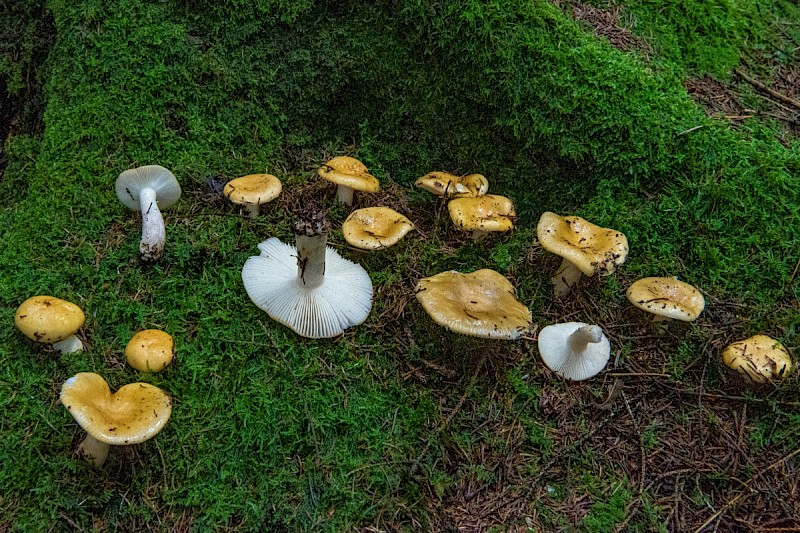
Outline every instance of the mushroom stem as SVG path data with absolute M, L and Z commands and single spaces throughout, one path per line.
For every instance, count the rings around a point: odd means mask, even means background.
M 257 203 L 248 203 L 244 205 L 250 219 L 254 219 L 258 217 L 260 213 L 260 205 Z
M 81 351 L 83 350 L 83 345 L 80 339 L 76 335 L 72 335 L 62 340 L 52 344 L 52 347 L 58 351 L 63 354 L 71 353 Z
M 298 271 L 297 276 L 298 281 L 307 289 L 312 289 L 321 285 L 324 279 L 327 236 L 327 227 L 324 217 L 321 213 L 315 213 L 309 216 L 299 219 L 295 227 Z
M 85 438 L 78 447 L 77 452 L 82 457 L 93 467 L 98 468 L 102 466 L 106 460 L 109 452 L 110 445 L 98 440 L 89 434 L 87 434 Z
M 161 257 L 163 250 L 166 236 L 164 221 L 158 206 L 156 192 L 153 188 L 145 188 L 140 191 L 140 208 L 142 216 L 142 237 L 140 243 L 140 252 L 144 260 L 155 260 Z
M 354 189 L 350 187 L 343 185 L 338 185 L 337 190 L 337 198 L 339 202 L 343 203 L 348 206 L 352 206 L 353 203 Z
M 594 325 L 585 325 L 575 330 L 568 338 L 568 347 L 575 352 L 579 353 L 584 352 L 589 343 L 596 343 L 600 342 L 603 336 L 602 329 L 600 326 Z
M 583 274 L 572 262 L 565 258 L 564 257 L 556 273 L 551 279 L 554 285 L 554 295 L 557 299 L 569 293 L 574 285 L 577 284 Z

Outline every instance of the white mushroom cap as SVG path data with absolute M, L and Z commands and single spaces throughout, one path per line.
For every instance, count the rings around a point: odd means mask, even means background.
M 257 245 L 262 255 L 249 257 L 242 270 L 242 279 L 248 295 L 257 306 L 266 312 L 275 320 L 289 327 L 302 336 L 312 338 L 329 338 L 340 334 L 347 328 L 362 323 L 370 313 L 372 298 L 372 284 L 368 274 L 361 266 L 343 258 L 330 247 L 326 247 L 324 280 L 321 284 L 313 288 L 307 288 L 298 280 L 297 247 L 286 244 L 275 238 L 271 238 Z
M 578 381 L 591 378 L 603 370 L 610 357 L 610 343 L 599 326 L 576 322 L 568 322 L 544 327 L 539 333 L 538 344 L 540 354 L 546 366 L 566 379 Z
M 116 194 L 122 203 L 131 209 L 140 210 L 140 192 L 144 189 L 153 189 L 156 193 L 156 202 L 160 210 L 168 208 L 177 202 L 181 195 L 181 186 L 171 171 L 159 165 L 147 165 L 125 171 L 120 174 L 116 182 Z

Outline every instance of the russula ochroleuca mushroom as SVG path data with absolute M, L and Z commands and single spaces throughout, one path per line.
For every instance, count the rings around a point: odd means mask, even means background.
M 415 185 L 436 195 L 448 199 L 467 197 L 475 197 L 485 195 L 488 191 L 489 186 L 488 181 L 482 174 L 472 174 L 465 176 L 457 176 L 447 172 L 441 171 L 433 171 L 416 180 Z
M 626 298 L 636 307 L 654 315 L 657 322 L 671 319 L 689 322 L 696 320 L 705 307 L 704 297 L 697 288 L 689 284 L 670 277 L 648 277 L 636 281 L 626 290 Z
M 280 181 L 276 176 L 269 174 L 253 174 L 231 180 L 224 185 L 223 193 L 232 203 L 243 206 L 247 211 L 250 218 L 256 218 L 260 212 L 260 206 L 273 200 L 279 196 L 282 190 L 282 185 Z
M 545 212 L 541 216 L 537 226 L 537 235 L 539 243 L 543 248 L 561 257 L 563 261 L 552 279 L 555 297 L 561 297 L 568 293 L 582 276 L 608 275 L 614 272 L 616 268 L 624 262 L 628 254 L 628 242 L 624 234 L 615 230 L 599 227 L 578 216 L 560 216 L 551 212 Z
M 497 272 L 489 269 L 482 269 L 471 273 L 466 274 L 455 271 L 444 272 L 427 278 L 420 279 L 415 290 L 417 299 L 430 317 L 438 324 L 457 333 L 478 337 L 508 340 L 514 340 L 529 332 L 532 327 L 532 318 L 530 310 L 516 298 L 515 290 L 510 281 Z
M 384 248 L 394 245 L 404 237 L 415 226 L 407 217 L 388 207 L 371 207 L 354 210 L 342 224 L 342 230 L 345 240 L 353 246 L 361 249 L 372 250 Z
M 602 371 L 610 357 L 610 343 L 600 327 L 579 322 L 571 322 L 546 326 L 538 334 L 538 348 L 543 361 L 548 368 L 566 379 L 577 381 L 588 379 Z
M 473 238 L 482 237 L 491 232 L 505 232 L 513 229 L 516 214 L 513 202 L 508 198 L 500 195 L 486 194 L 481 196 L 457 198 L 448 202 L 448 211 L 455 226 L 462 230 L 471 232 Z
M 127 344 L 125 350 L 125 357 L 130 366 L 142 372 L 159 372 L 168 366 L 174 358 L 174 341 L 171 335 L 163 331 L 155 329 L 147 329 L 136 333 Z
M 247 293 L 256 306 L 268 313 L 273 319 L 287 326 L 302 336 L 312 338 L 325 338 L 337 336 L 350 327 L 362 323 L 368 316 L 372 303 L 372 284 L 368 274 L 361 266 L 343 258 L 334 250 L 326 246 L 328 229 L 322 214 L 315 213 L 299 218 L 295 228 L 296 246 L 286 245 L 276 238 L 271 238 L 259 244 L 260 255 L 251 257 L 246 261 L 242 271 L 242 278 Z
M 54 349 L 62 353 L 71 353 L 83 350 L 83 344 L 75 334 L 83 325 L 85 321 L 85 314 L 78 306 L 72 303 L 52 296 L 41 295 L 29 298 L 20 305 L 15 314 L 15 325 L 23 334 L 34 341 L 52 345 Z
M 164 222 L 161 211 L 175 204 L 181 196 L 181 188 L 175 176 L 167 169 L 158 165 L 147 165 L 125 171 L 120 174 L 116 182 L 116 193 L 118 198 L 126 207 L 141 212 L 142 220 L 142 235 L 140 243 L 140 252 L 143 260 L 156 260 L 162 256 L 166 236 Z
M 768 336 L 760 334 L 746 339 L 732 343 L 722 353 L 723 362 L 728 366 L 757 383 L 764 383 L 790 375 L 793 369 L 792 360 L 788 351 L 780 342 Z
M 61 402 L 87 434 L 77 450 L 92 466 L 99 467 L 106 461 L 110 445 L 128 445 L 144 442 L 159 433 L 171 416 L 172 405 L 170 396 L 161 389 L 146 383 L 134 383 L 123 386 L 117 392 L 112 394 L 107 383 L 100 375 L 93 373 L 78 373 L 63 384 L 60 397 Z
M 353 204 L 354 191 L 377 192 L 380 186 L 377 178 L 368 172 L 367 167 L 357 159 L 347 156 L 337 156 L 322 165 L 318 171 L 319 176 L 337 185 L 337 200 L 349 206 Z

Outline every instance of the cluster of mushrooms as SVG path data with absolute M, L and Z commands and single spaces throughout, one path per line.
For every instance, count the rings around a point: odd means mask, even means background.
M 326 245 L 330 226 L 319 210 L 298 215 L 293 246 L 271 237 L 258 245 L 261 255 L 249 257 L 242 269 L 242 281 L 250 299 L 276 321 L 309 338 L 331 338 L 365 321 L 372 307 L 373 286 L 367 271 Z M 110 446 L 142 443 L 162 430 L 171 415 L 171 398 L 167 392 L 146 383 L 131 383 L 112 393 L 106 381 L 96 373 L 78 373 L 63 383 L 60 400 L 87 434 L 78 450 L 94 467 L 103 465 Z M 483 269 L 470 273 L 447 271 L 417 281 L 415 297 L 434 322 L 454 332 L 487 339 L 517 340 L 534 330 L 531 311 L 516 298 L 516 290 L 508 279 L 494 270 Z M 562 216 L 545 211 L 537 224 L 538 245 L 563 259 L 552 279 L 555 297 L 563 297 L 573 289 L 582 276 L 609 275 L 628 258 L 628 241 L 622 232 L 597 226 L 577 216 Z M 453 225 L 477 238 L 514 229 L 516 214 L 512 200 L 488 192 L 489 182 L 482 174 L 457 175 L 436 171 L 419 178 L 415 185 L 445 199 Z M 161 211 L 178 202 L 182 190 L 175 176 L 163 166 L 147 165 L 122 172 L 116 182 L 116 195 L 125 206 L 142 213 L 141 259 L 154 262 L 163 255 L 166 233 Z M 576 321 L 545 326 L 538 334 L 539 353 L 546 366 L 567 380 L 586 380 L 601 372 L 610 358 L 610 343 L 600 326 Z M 31 340 L 48 344 L 63 354 L 84 349 L 77 335 L 86 318 L 79 306 L 52 296 L 33 296 L 18 306 L 14 324 Z M 656 316 L 655 321 L 694 321 L 704 309 L 705 301 L 698 288 L 670 277 L 649 277 L 634 282 L 625 293 L 631 304 Z M 793 361 L 785 347 L 766 335 L 757 335 L 730 345 L 721 354 L 724 363 L 756 382 L 762 383 L 790 375 Z M 388 207 L 369 207 L 353 210 L 341 226 L 345 240 L 354 247 L 371 250 L 389 248 L 415 227 L 407 217 Z M 380 184 L 363 163 L 352 157 L 337 156 L 321 166 L 318 175 L 337 185 L 337 200 L 349 207 L 356 191 L 378 192 Z M 161 372 L 174 358 L 173 338 L 161 330 L 145 330 L 134 335 L 124 350 L 128 364 L 142 372 Z M 222 192 L 230 201 L 243 207 L 251 217 L 257 217 L 262 205 L 280 196 L 282 185 L 272 174 L 253 174 L 229 181 Z

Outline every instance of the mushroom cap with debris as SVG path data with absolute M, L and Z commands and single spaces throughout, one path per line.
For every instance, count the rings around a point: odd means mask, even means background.
M 355 158 L 348 156 L 337 156 L 323 164 L 318 170 L 318 175 L 327 180 L 335 184 L 348 187 L 354 190 L 366 192 L 378 192 L 380 185 L 376 177 L 370 174 L 366 166 L 362 162 Z
M 448 198 L 475 197 L 485 195 L 488 191 L 489 186 L 488 181 L 482 174 L 472 174 L 465 176 L 457 176 L 447 172 L 441 171 L 433 171 L 417 179 L 415 185 L 438 196 Z
M 704 309 L 705 305 L 704 297 L 697 288 L 689 284 L 670 277 L 648 277 L 636 281 L 626 290 L 626 296 L 631 303 L 638 308 L 656 315 L 683 321 L 694 321 Z
M 83 325 L 85 321 L 85 314 L 78 306 L 70 302 L 49 295 L 39 295 L 27 299 L 17 309 L 15 315 L 15 325 L 22 333 L 32 340 L 48 344 L 53 344 L 74 335 Z
M 492 232 L 501 232 L 513 230 L 516 214 L 513 202 L 508 198 L 500 195 L 486 194 L 478 197 L 467 197 L 451 200 L 448 204 L 448 211 L 455 226 L 467 231 Z
M 791 356 L 784 346 L 778 341 L 766 335 L 758 334 L 746 339 L 732 343 L 722 353 L 723 362 L 728 366 L 758 383 L 765 383 L 777 378 L 783 378 L 791 374 L 793 368 Z
M 545 212 L 541 216 L 537 226 L 538 241 L 543 248 L 571 262 L 586 276 L 592 276 L 596 273 L 603 275 L 612 274 L 625 260 L 629 251 L 627 237 L 618 231 L 597 226 L 578 216 L 561 216 L 551 212 Z
M 279 179 L 275 176 L 271 174 L 252 174 L 233 179 L 226 183 L 223 190 L 223 194 L 233 203 L 239 205 L 246 205 L 250 204 L 261 205 L 271 201 L 279 196 L 282 190 L 282 185 Z
M 127 361 L 130 366 L 142 372 L 159 372 L 168 366 L 174 358 L 174 341 L 171 335 L 163 331 L 155 329 L 147 329 L 136 333 L 127 344 L 124 352 Z
M 123 386 L 117 392 L 112 394 L 106 381 L 99 374 L 84 372 L 71 377 L 63 384 L 60 397 L 61 402 L 84 430 L 98 441 L 112 445 L 126 445 L 144 442 L 157 434 L 165 425 L 170 418 L 172 407 L 171 397 L 164 391 L 148 383 L 134 383 Z
M 353 246 L 362 249 L 371 250 L 389 247 L 400 241 L 415 226 L 407 217 L 388 207 L 368 207 L 353 211 L 342 224 L 342 230 L 345 240 Z
M 443 272 L 431 277 L 420 279 L 415 290 L 417 299 L 428 314 L 436 323 L 454 332 L 477 337 L 510 340 L 514 340 L 529 332 L 532 326 L 532 318 L 530 310 L 516 298 L 516 292 L 512 284 L 504 276 L 488 268 L 466 274 L 455 271 Z

